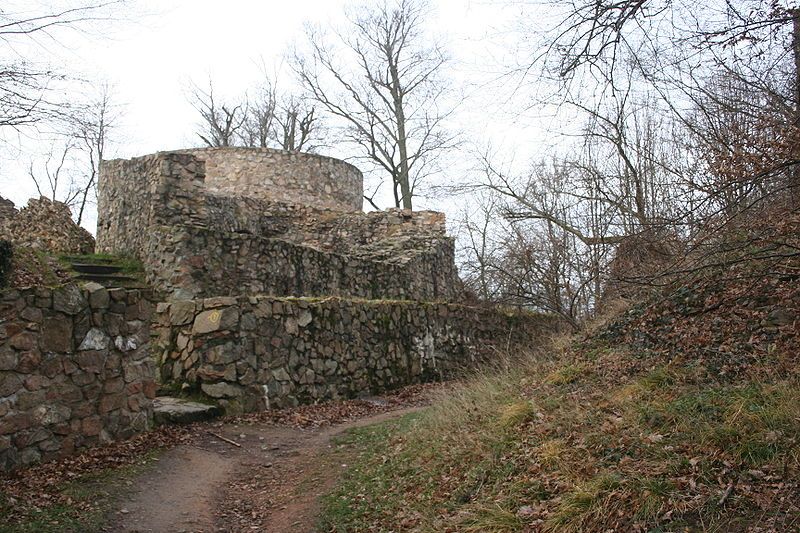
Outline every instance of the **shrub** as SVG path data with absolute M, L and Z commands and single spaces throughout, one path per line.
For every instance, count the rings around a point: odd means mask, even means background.
M 5 240 L 0 240 L 0 288 L 6 287 L 8 283 L 12 265 L 13 252 L 13 248 L 10 242 Z

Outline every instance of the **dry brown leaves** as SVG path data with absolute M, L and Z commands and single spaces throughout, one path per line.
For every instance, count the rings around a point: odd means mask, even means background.
M 6 520 L 11 523 L 23 521 L 36 509 L 59 505 L 67 505 L 78 511 L 90 511 L 96 508 L 93 501 L 76 501 L 63 491 L 70 482 L 85 480 L 93 475 L 139 464 L 152 452 L 192 442 L 207 431 L 209 424 L 200 423 L 187 426 L 162 426 L 126 440 L 90 449 L 78 454 L 43 464 L 0 474 L 0 507 Z M 216 422 L 235 424 L 266 423 L 305 429 L 334 425 L 384 412 L 426 403 L 431 390 L 442 387 L 441 383 L 407 386 L 388 395 L 365 400 L 347 400 L 251 414 L 235 417 L 226 417 Z M 253 508 L 248 501 L 242 499 L 237 507 L 246 523 L 248 515 L 254 520 L 261 520 L 265 511 Z M 263 490 L 259 483 L 251 479 L 253 491 Z
M 231 418 L 230 423 L 271 423 L 305 429 L 339 424 L 384 412 L 388 412 L 402 408 L 429 404 L 431 392 L 442 388 L 444 384 L 438 383 L 412 385 L 401 388 L 384 396 L 370 398 L 328 402 L 278 410 L 272 410 L 248 414 Z
M 800 213 L 783 213 L 748 221 L 730 230 L 732 237 L 723 236 L 714 246 L 720 248 L 704 255 L 704 260 L 714 264 L 714 268 L 705 268 L 685 277 L 683 285 L 672 289 L 662 298 L 649 304 L 637 315 L 627 315 L 610 328 L 618 327 L 618 333 L 610 334 L 614 341 L 624 341 L 632 345 L 704 361 L 722 376 L 738 374 L 750 367 L 753 361 L 778 352 L 786 356 L 775 372 L 793 371 L 800 353 Z
M 74 501 L 62 492 L 64 488 L 69 483 L 109 469 L 116 469 L 140 463 L 151 452 L 158 449 L 171 447 L 192 440 L 197 427 L 186 427 L 161 427 L 149 432 L 137 435 L 130 439 L 90 449 L 77 455 L 67 457 L 47 463 L 2 474 L 0 478 L 0 490 L 8 507 L 5 511 L 6 520 L 13 522 L 25 517 L 27 513 L 33 510 L 58 504 L 74 506 L 80 509 L 90 510 L 94 507 L 91 501 L 81 502 Z

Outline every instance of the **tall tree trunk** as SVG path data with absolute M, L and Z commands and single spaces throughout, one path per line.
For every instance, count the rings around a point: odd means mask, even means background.
M 399 148 L 400 156 L 400 172 L 399 181 L 402 197 L 402 205 L 404 209 L 412 210 L 412 202 L 410 186 L 409 171 L 405 126 L 405 120 L 403 116 L 402 110 L 400 110 L 400 115 L 398 118 Z
M 399 182 L 401 192 L 402 208 L 412 210 L 412 204 L 409 171 L 407 143 L 406 120 L 404 115 L 401 84 L 398 71 L 397 64 L 392 61 L 392 55 L 390 52 L 390 72 L 392 83 L 392 94 L 394 107 L 394 111 L 397 124 L 398 142 L 398 148 L 400 156 L 400 172 L 397 178 Z

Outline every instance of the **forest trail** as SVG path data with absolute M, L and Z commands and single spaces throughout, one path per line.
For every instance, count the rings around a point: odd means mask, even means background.
M 164 453 L 144 472 L 134 479 L 132 489 L 119 503 L 107 531 L 118 533 L 214 532 L 227 533 L 253 531 L 276 533 L 289 532 L 298 533 L 314 531 L 320 497 L 331 489 L 347 465 L 333 463 L 325 452 L 330 449 L 334 437 L 352 428 L 379 423 L 421 409 L 415 405 L 326 427 L 305 429 L 261 423 L 208 423 L 203 425 L 198 437 L 190 444 L 180 445 Z

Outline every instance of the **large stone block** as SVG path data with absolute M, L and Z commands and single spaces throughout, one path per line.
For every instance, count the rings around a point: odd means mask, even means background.
M 169 316 L 170 324 L 175 325 L 183 325 L 191 323 L 193 321 L 195 314 L 195 303 L 192 299 L 188 301 L 173 301 L 169 306 Z
M 223 383 L 205 383 L 201 385 L 201 390 L 210 397 L 217 398 L 233 398 L 240 397 L 244 394 L 244 390 L 240 387 L 232 384 L 221 382 Z
M 195 318 L 192 330 L 192 334 L 202 334 L 222 330 L 228 330 L 233 329 L 238 325 L 239 312 L 237 308 L 229 307 L 228 308 L 207 310 L 202 312 Z
M 49 425 L 61 423 L 69 420 L 73 411 L 68 407 L 64 405 L 54 404 L 47 404 L 45 405 L 41 405 L 32 411 L 32 417 L 39 425 Z
M 106 332 L 98 328 L 91 328 L 85 335 L 78 348 L 79 351 L 89 350 L 98 351 L 105 350 L 109 347 L 110 339 Z
M 78 353 L 75 357 L 74 361 L 83 371 L 98 374 L 103 370 L 108 352 L 92 350 L 92 351 L 87 350 Z
M 71 317 L 61 314 L 57 314 L 43 318 L 41 349 L 47 351 L 64 353 L 72 351 L 72 338 L 73 334 Z
M 18 359 L 17 353 L 7 347 L 0 347 L 0 371 L 6 371 L 15 369 L 17 365 Z
M 61 288 L 57 289 L 53 291 L 53 310 L 70 315 L 77 314 L 87 308 L 88 303 L 82 292 L 77 286 L 71 284 Z
M 20 390 L 23 386 L 23 378 L 18 374 L 11 372 L 0 372 L 0 397 L 8 397 Z
M 84 289 L 87 291 L 89 304 L 92 309 L 104 309 L 109 306 L 110 296 L 107 289 L 103 286 L 94 282 L 90 282 L 83 285 Z

